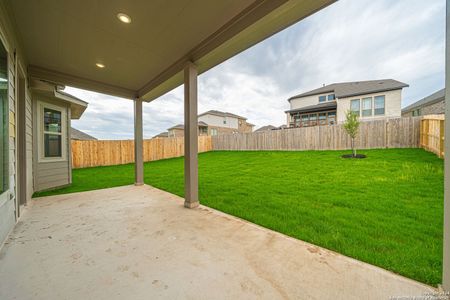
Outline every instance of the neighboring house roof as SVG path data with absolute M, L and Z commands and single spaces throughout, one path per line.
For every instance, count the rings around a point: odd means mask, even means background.
M 331 101 L 333 102 L 327 102 L 314 105 L 312 105 L 296 109 L 288 110 L 284 112 L 288 113 L 297 112 L 303 113 L 308 112 L 317 112 L 324 111 L 333 110 L 337 108 L 337 104 L 336 101 Z
M 429 105 L 445 100 L 445 88 L 444 88 L 426 97 L 419 100 L 412 104 L 402 109 L 402 113 L 406 113 L 417 108 Z
M 293 99 L 302 97 L 322 94 L 327 93 L 334 93 L 337 98 L 341 98 L 366 94 L 387 91 L 401 89 L 410 85 L 391 79 L 383 79 L 381 80 L 361 81 L 351 82 L 335 83 L 294 96 L 288 99 L 288 101 Z
M 164 138 L 168 137 L 168 132 L 161 132 L 163 133 L 159 133 L 159 134 L 154 136 L 153 138 Z
M 184 125 L 182 124 L 178 124 L 170 128 L 168 128 L 168 130 L 177 129 L 184 129 Z M 198 126 L 206 126 L 207 128 L 208 124 L 202 121 L 199 121 L 198 124 Z
M 197 116 L 202 116 L 210 114 L 210 115 L 214 115 L 222 117 L 233 117 L 235 118 L 247 120 L 247 118 L 231 113 L 227 112 L 223 112 L 215 110 L 210 110 L 208 111 L 203 113 Z
M 72 127 L 71 128 L 71 139 L 74 140 L 96 140 L 98 139 L 94 137 L 81 131 L 76 129 Z
M 273 130 L 278 128 L 272 125 L 265 125 L 267 126 L 263 126 L 256 130 L 255 131 L 255 132 L 259 132 Z

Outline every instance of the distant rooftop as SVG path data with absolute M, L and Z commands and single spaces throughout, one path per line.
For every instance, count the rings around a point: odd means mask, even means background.
M 361 81 L 351 82 L 335 83 L 318 88 L 292 97 L 288 99 L 288 101 L 297 98 L 328 93 L 334 93 L 337 98 L 341 98 L 366 94 L 387 91 L 401 89 L 410 85 L 391 79 L 380 79 L 382 80 Z
M 76 129 L 72 127 L 71 130 L 71 139 L 74 140 L 96 140 L 98 139 L 94 137 L 81 131 Z
M 403 111 L 401 112 L 405 113 L 417 108 L 421 107 L 425 105 L 430 105 L 440 101 L 445 100 L 445 88 L 444 88 L 426 97 L 421 99 L 410 105 L 401 110 Z
M 255 131 L 255 132 L 259 132 L 273 130 L 278 128 L 272 125 L 265 125 L 267 126 L 263 126 L 256 130 Z
M 178 124 L 172 127 L 168 128 L 168 130 L 175 129 L 184 129 L 184 124 Z M 208 126 L 208 124 L 204 123 L 206 122 L 200 121 L 198 122 L 198 126 Z
M 157 135 L 156 135 L 152 138 L 167 138 L 168 136 L 168 132 L 166 131 L 167 132 L 162 132 Z
M 237 115 L 232 113 L 219 111 L 215 110 L 210 110 L 208 111 L 203 113 L 199 115 L 199 117 L 205 115 L 209 114 L 218 116 L 223 117 L 232 117 L 247 120 L 247 118 Z

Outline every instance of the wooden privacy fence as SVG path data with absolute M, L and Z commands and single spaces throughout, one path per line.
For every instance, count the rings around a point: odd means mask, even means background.
M 420 143 L 421 147 L 427 150 L 436 154 L 443 159 L 444 155 L 444 147 L 445 119 L 444 115 L 431 115 L 429 116 L 424 116 L 421 121 L 420 136 Z
M 338 150 L 351 149 L 351 139 L 345 131 L 342 125 L 334 125 L 330 126 L 320 126 L 288 129 L 284 130 L 275 130 L 260 132 L 226 135 L 221 135 L 212 137 L 212 142 L 213 150 Z M 384 148 L 418 148 L 420 145 L 420 117 L 410 117 L 385 120 L 370 121 L 361 123 L 355 142 L 357 149 Z
M 72 147 L 72 164 L 73 168 L 79 168 L 125 164 L 134 162 L 134 140 L 107 140 L 85 141 L 77 141 L 73 140 L 71 145 Z M 184 137 L 176 138 L 164 138 L 148 139 L 143 141 L 144 151 L 144 161 L 151 161 L 168 158 L 176 157 L 184 155 Z M 211 136 L 200 136 L 198 139 L 199 152 L 212 151 Z

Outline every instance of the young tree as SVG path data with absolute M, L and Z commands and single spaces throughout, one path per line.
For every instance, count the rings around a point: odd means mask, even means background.
M 349 110 L 349 111 L 346 112 L 346 120 L 344 124 L 344 128 L 351 138 L 351 142 L 352 154 L 353 157 L 356 157 L 355 141 L 356 135 L 357 135 L 360 123 L 358 119 L 358 116 L 353 112 Z

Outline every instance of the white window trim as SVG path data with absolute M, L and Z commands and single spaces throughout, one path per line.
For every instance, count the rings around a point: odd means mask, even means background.
M 386 95 L 384 94 L 379 94 L 381 95 L 377 95 L 373 96 L 373 116 L 376 117 L 381 117 L 386 116 Z M 377 98 L 378 97 L 384 97 L 384 101 L 383 105 L 384 103 L 383 109 L 384 107 L 384 113 L 382 114 L 375 114 L 375 109 L 376 111 L 375 104 L 375 98 Z
M 38 116 L 37 120 L 38 134 L 38 162 L 41 163 L 62 162 L 67 161 L 67 108 L 59 106 L 54 105 L 43 101 L 38 101 Z M 62 157 L 45 157 L 44 140 L 44 108 L 55 110 L 61 112 L 61 151 Z
M 361 100 L 361 118 L 370 118 L 374 116 L 374 106 L 373 97 L 371 96 L 367 97 L 362 97 Z M 371 107 L 370 108 L 371 114 L 369 115 L 364 115 L 363 113 L 364 111 L 368 111 L 370 109 L 364 109 L 364 100 L 369 100 L 370 98 L 370 103 Z

